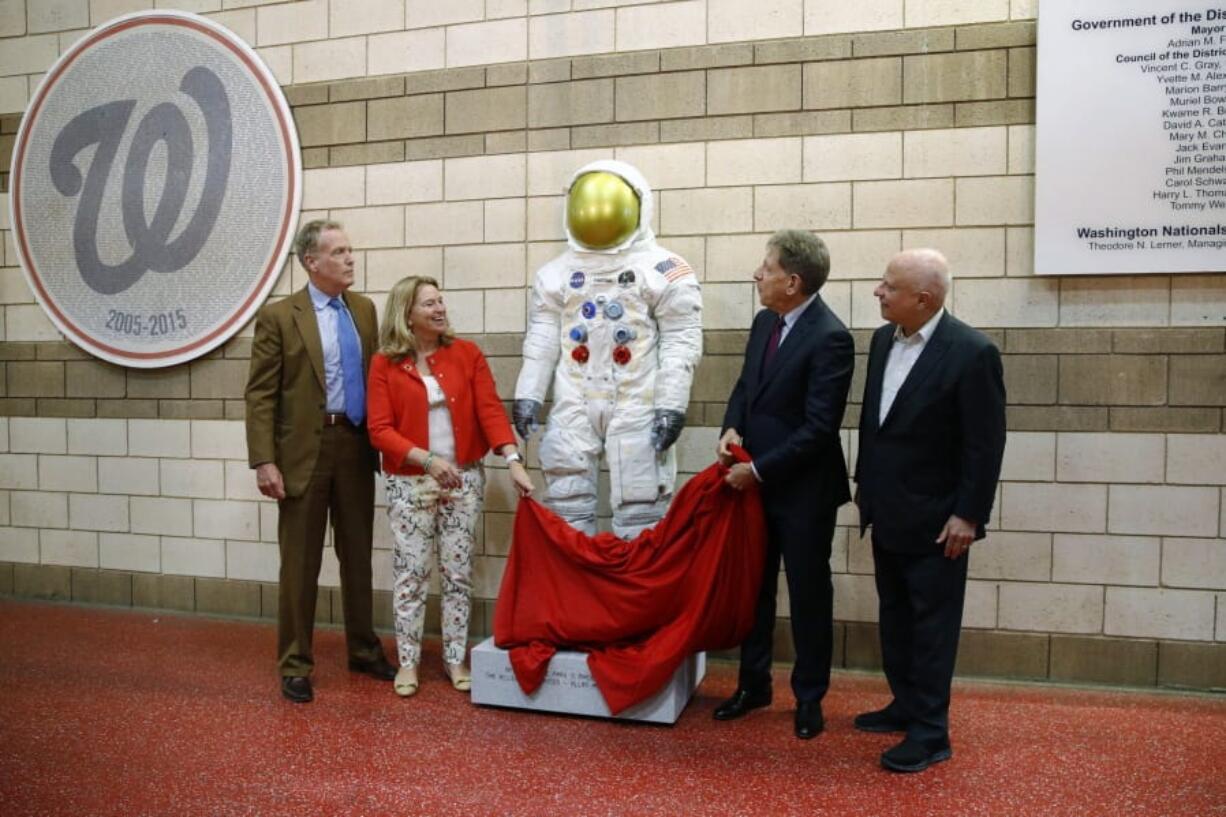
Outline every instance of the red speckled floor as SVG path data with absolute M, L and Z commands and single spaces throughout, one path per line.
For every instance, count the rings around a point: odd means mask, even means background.
M 898 776 L 879 769 L 877 755 L 896 738 L 853 731 L 853 714 L 884 704 L 884 683 L 876 677 L 838 673 L 826 702 L 827 732 L 809 743 L 794 739 L 785 675 L 776 673 L 776 705 L 734 723 L 715 723 L 710 711 L 735 685 L 734 667 L 716 664 L 677 726 L 669 728 L 476 708 L 443 681 L 437 644 L 427 653 L 421 693 L 402 702 L 387 685 L 346 671 L 341 633 L 317 633 L 316 702 L 297 706 L 280 699 L 273 663 L 274 629 L 268 625 L 2 600 L 0 604 L 0 815 L 21 815 L 743 815 L 1184 815 L 1226 813 L 1226 698 L 959 682 L 952 715 L 955 758 L 920 775 Z

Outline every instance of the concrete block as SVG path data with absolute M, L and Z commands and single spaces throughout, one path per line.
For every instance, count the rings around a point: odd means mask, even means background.
M 519 86 L 503 87 L 449 92 L 446 96 L 446 133 L 482 132 L 523 128 L 527 123 L 528 98 L 526 88 Z
M 750 187 L 664 191 L 659 194 L 662 233 L 680 235 L 698 233 L 744 232 L 753 228 L 753 192 Z
M 851 131 L 851 112 L 847 110 L 828 110 L 826 111 L 808 111 L 762 114 L 755 115 L 753 119 L 753 134 L 757 137 L 765 137 L 839 133 Z
M 766 0 L 760 3 L 753 0 L 709 0 L 707 12 L 708 24 L 708 41 L 712 43 L 768 39 L 799 36 L 803 31 L 803 0 Z
M 82 567 L 98 567 L 98 534 L 92 531 L 61 530 L 41 529 L 39 533 L 40 558 L 43 564 L 49 564 Z
M 820 234 L 830 252 L 832 268 L 830 280 L 851 279 L 868 279 L 876 282 L 882 274 L 886 261 L 901 249 L 899 232 L 894 230 L 869 231 L 865 230 L 849 231 L 828 231 Z
M 736 140 L 711 143 L 707 148 L 707 159 L 709 167 L 707 174 L 707 185 L 714 186 L 797 183 L 801 181 L 801 140 L 796 138 Z
M 863 0 L 853 4 L 834 3 L 830 4 L 806 3 L 804 11 L 804 33 L 807 36 L 843 32 L 856 32 L 903 28 L 904 0 Z
M 200 539 L 163 536 L 161 543 L 161 564 L 164 573 L 194 576 L 225 577 L 225 558 L 224 541 L 216 539 Z
M 15 416 L 8 419 L 9 431 L 9 452 L 20 453 L 67 454 L 67 420 L 58 418 L 22 417 Z
M 338 39 L 322 40 L 306 43 L 296 43 L 292 45 L 292 75 L 295 82 L 318 82 L 366 76 L 367 63 L 366 52 L 367 38 L 363 36 Z
M 1162 435 L 1128 434 L 1063 433 L 1058 436 L 1059 454 L 1057 460 L 1056 479 L 1062 482 L 1101 482 L 1124 481 L 1131 483 L 1160 483 L 1164 481 L 1165 461 L 1165 439 Z
M 105 397 L 124 397 L 126 392 L 125 368 L 100 361 L 70 361 L 65 363 L 66 396 L 70 398 Z
M 373 141 L 410 138 L 438 135 L 445 132 L 444 111 L 444 94 L 425 94 L 372 100 L 365 103 L 367 110 L 367 140 Z
M 902 153 L 903 135 L 898 133 L 846 134 L 811 136 L 804 138 L 804 165 L 803 178 L 807 182 L 897 178 L 902 175 Z
M 534 60 L 603 53 L 614 51 L 615 21 L 615 12 L 610 9 L 586 12 L 532 17 L 529 21 L 528 36 L 528 58 Z
M 523 281 L 527 278 L 523 244 L 491 244 L 444 248 L 443 286 L 445 290 L 493 287 L 512 281 Z M 458 311 L 453 316 L 453 321 L 458 317 Z M 454 296 L 451 300 L 454 308 Z
M 1166 402 L 1167 386 L 1167 359 L 1159 356 L 1133 356 L 1067 355 L 1061 359 L 1060 384 L 1060 402 L 1088 405 L 1160 405 Z
M 1056 402 L 1058 387 L 1058 355 L 1011 355 L 1004 356 L 1005 385 L 1010 405 L 1025 404 L 1049 405 Z
M 134 533 L 159 534 L 171 536 L 190 536 L 192 529 L 191 500 L 159 497 L 140 497 L 134 496 L 129 499 L 131 530 Z
M 77 530 L 115 531 L 124 532 L 129 529 L 129 516 L 128 497 L 121 495 L 71 494 L 69 497 L 68 520 L 71 527 Z
M 8 494 L 10 522 L 16 526 L 35 528 L 68 528 L 68 505 L 66 493 L 45 491 L 14 491 Z
M 621 52 L 698 45 L 706 43 L 707 19 L 707 9 L 705 0 L 687 0 L 680 2 L 618 8 L 616 14 L 616 51 Z
M 1219 489 L 1201 487 L 1112 485 L 1108 529 L 1113 533 L 1201 537 L 1215 536 L 1218 528 Z
M 623 121 L 700 116 L 706 114 L 706 71 L 689 71 L 664 74 L 655 74 L 619 77 L 615 81 L 615 100 L 616 120 Z
M 978 676 L 1020 678 L 1046 678 L 1048 673 L 1049 635 L 1037 634 L 981 631 L 964 629 L 960 637 L 955 673 L 960 676 Z
M 1162 686 L 1185 687 L 1218 691 L 1226 688 L 1226 645 L 1214 644 L 1165 642 L 1158 643 L 1158 684 Z
M 754 44 L 754 62 L 758 64 L 789 63 L 850 58 L 852 54 L 852 38 L 848 36 L 824 36 L 759 42 Z
M 975 543 L 970 551 L 969 576 L 974 579 L 1036 581 L 1049 581 L 1052 577 L 1052 543 L 1050 533 L 1019 533 L 999 531 L 990 531 L 985 539 Z
M 671 49 L 660 53 L 660 71 L 676 71 L 745 65 L 753 64 L 755 58 L 754 45 L 749 43 L 730 44 Z
M 104 532 L 99 535 L 99 566 L 104 569 L 119 571 L 160 572 L 160 537 L 125 533 L 116 533 Z
M 98 491 L 109 494 L 154 495 L 160 493 L 158 473 L 158 460 L 150 458 L 110 457 L 99 457 L 98 462 Z
M 258 584 L 251 582 L 221 579 L 200 578 L 196 580 L 196 612 L 230 616 L 245 616 L 258 617 L 260 613 L 260 589 Z
M 1076 583 L 1157 586 L 1159 579 L 1160 540 L 1156 538 L 1056 533 L 1054 537 L 1052 560 L 1052 577 L 1055 581 Z
M 533 85 L 528 87 L 528 126 L 535 128 L 580 125 L 614 121 L 614 79 L 596 79 L 576 82 Z
M 450 26 L 447 30 L 446 51 L 446 66 L 451 67 L 492 64 L 525 60 L 528 55 L 527 20 L 523 17 Z
M 883 58 L 811 63 L 804 65 L 803 72 L 804 95 L 803 106 L 807 109 L 823 109 L 891 105 L 899 105 L 902 101 L 902 61 L 898 58 Z
M 1104 286 L 1104 279 L 1075 276 L 1062 282 L 1061 295 L 1061 326 L 1068 326 L 1153 326 L 1166 324 L 1170 298 L 1170 280 L 1164 276 L 1129 276 L 1114 287 Z
M 97 488 L 97 472 L 96 457 L 38 455 L 38 487 L 43 490 L 60 491 L 95 492 Z
M 854 187 L 854 227 L 859 228 L 914 227 L 948 226 L 953 224 L 954 188 L 952 180 L 880 181 L 855 182 Z
M 444 161 L 444 184 L 445 198 L 449 201 L 523 196 L 526 186 L 525 173 L 526 163 L 524 155 L 497 155 L 448 159 Z
M 1106 533 L 1107 517 L 1107 485 L 1082 485 L 1047 483 L 1004 483 L 1001 506 L 1001 527 L 1011 531 Z
M 129 573 L 104 570 L 95 570 L 74 568 L 71 573 L 72 600 L 76 602 L 130 607 L 132 603 L 132 578 Z
M 618 148 L 615 152 L 616 158 L 634 165 L 649 179 L 654 191 L 675 188 L 706 187 L 706 152 L 703 144 L 673 144 L 626 147 Z
M 846 229 L 852 227 L 852 185 L 845 183 L 778 185 L 756 188 L 753 230 L 765 232 L 786 228 L 795 228 L 815 230 Z
M 1169 404 L 1173 406 L 1185 405 L 1214 406 L 1226 406 L 1226 355 L 1171 355 L 1170 360 L 1170 383 Z
M 899 30 L 859 33 L 853 37 L 853 53 L 856 58 L 950 51 L 955 49 L 955 30 L 950 28 L 932 28 L 906 30 L 901 24 L 893 27 Z
M 971 100 L 997 99 L 1007 96 L 1007 56 L 1004 50 L 908 56 L 903 58 L 903 103 L 918 104 L 937 102 L 961 102 Z
M 1187 275 L 1178 277 L 1171 283 L 1171 325 L 1217 325 L 1221 323 L 1221 316 L 1226 313 L 1226 285 L 1220 275 L 1196 276 Z
M 374 2 L 367 0 L 330 0 L 328 7 L 328 37 L 339 37 L 388 31 L 396 31 L 404 28 L 405 16 L 405 0 L 378 0 Z
M 188 612 L 195 610 L 195 581 L 192 577 L 156 574 L 139 575 L 132 576 L 133 588 L 133 606 L 160 609 L 169 609 Z
M 1112 431 L 1123 432 L 1195 433 L 1219 431 L 1222 427 L 1220 410 L 1215 408 L 1170 408 L 1164 407 L 1146 408 L 1112 407 L 1110 411 L 1110 427 Z M 1170 476 L 1170 463 L 1168 459 L 1168 482 L 1183 482 Z
M 714 69 L 708 71 L 707 88 L 707 113 L 714 116 L 769 111 L 794 110 L 802 108 L 802 71 L 800 65 L 776 65 L 772 66 Z M 803 107 L 818 107 L 807 105 Z
M 696 688 L 705 676 L 706 664 L 705 653 L 699 653 L 686 660 L 663 689 L 654 696 L 614 716 L 609 711 L 587 668 L 586 653 L 560 651 L 554 655 L 542 685 L 531 697 L 523 694 L 512 672 L 508 653 L 495 647 L 491 638 L 471 650 L 473 677 L 472 701 L 477 704 L 657 723 L 675 724 Z
M 369 73 L 373 75 L 405 73 L 444 68 L 445 64 L 445 30 L 441 28 L 419 30 L 398 31 L 370 36 L 367 42 L 367 61 Z
M 660 70 L 661 54 L 655 50 L 620 54 L 604 54 L 599 56 L 581 57 L 571 60 L 571 71 L 568 79 L 587 79 L 603 77 L 618 77 L 633 74 L 654 73 Z
M 959 127 L 973 127 L 977 126 L 1033 124 L 1035 120 L 1035 104 L 1033 99 L 1011 99 L 980 102 L 959 102 L 954 105 L 954 123 Z
M 1058 320 L 1059 304 L 1059 287 L 1057 281 L 1050 279 L 957 279 L 954 286 L 956 307 L 960 317 L 972 325 L 981 328 L 1032 326 L 1054 326 Z M 1064 370 L 1062 358 L 1060 376 L 1063 384 Z
M 66 393 L 65 382 L 65 364 L 61 362 L 10 361 L 6 365 L 7 395 L 11 397 L 24 397 L 47 398 L 64 397 Z
M 1106 612 L 1104 633 L 1110 635 L 1185 640 L 1212 640 L 1214 631 L 1215 601 L 1213 592 L 1151 588 L 1135 588 L 1107 587 L 1106 592 Z
M 484 202 L 484 242 L 510 242 L 523 241 L 525 237 L 526 211 L 524 198 L 489 201 Z
M 957 211 L 956 220 L 959 225 L 1031 224 L 1034 219 L 1034 179 L 1028 176 L 1003 176 L 999 177 L 961 178 L 956 180 Z
M 571 128 L 571 145 L 576 148 L 607 147 L 655 143 L 659 141 L 659 122 L 633 122 Z
M 1099 633 L 1103 631 L 1104 597 L 1102 587 L 1066 584 L 1005 583 L 1000 584 L 1000 625 L 1002 629 L 1073 633 Z
M 1003 127 L 985 127 L 918 131 L 905 134 L 903 163 L 905 177 L 983 176 L 1001 175 L 1007 172 L 1007 129 Z
M 1162 542 L 1162 585 L 1170 587 L 1198 588 L 1212 590 L 1226 587 L 1226 538 L 1195 539 L 1165 538 Z
M 483 205 L 479 200 L 458 202 L 443 202 L 411 205 L 405 206 L 405 241 L 409 246 L 479 243 L 483 240 Z
M 660 122 L 660 142 L 696 142 L 725 139 L 751 138 L 754 134 L 753 116 L 727 116 L 672 120 Z
M 27 564 L 14 564 L 13 569 L 13 594 L 18 597 L 35 598 L 56 601 L 69 601 L 71 597 L 71 568 L 62 566 Z
M 1222 465 L 1226 458 L 1226 437 L 1220 434 L 1178 434 L 1167 437 L 1166 481 L 1170 483 L 1199 485 L 1226 484 L 1226 470 Z
M 1152 686 L 1157 682 L 1158 643 L 1150 640 L 1057 635 L 1051 635 L 1051 680 L 1129 685 L 1134 686 Z
M 1108 411 L 1104 408 L 1069 406 L 1008 406 L 1006 410 L 1007 426 L 1010 430 L 1047 431 L 1081 431 L 1108 430 Z

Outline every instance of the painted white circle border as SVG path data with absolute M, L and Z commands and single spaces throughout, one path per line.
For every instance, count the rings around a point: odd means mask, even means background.
M 198 358 L 229 340 L 253 317 L 276 284 L 294 237 L 300 211 L 303 181 L 299 141 L 291 110 L 274 75 L 252 48 L 229 29 L 199 15 L 182 11 L 159 10 L 135 12 L 117 17 L 90 32 L 61 55 L 47 73 L 25 109 L 14 144 L 8 197 L 13 240 L 25 279 L 41 308 L 60 332 L 74 344 L 97 357 L 119 365 L 145 369 L 169 367 Z M 178 348 L 154 352 L 137 352 L 117 348 L 93 337 L 72 324 L 46 292 L 27 252 L 19 197 L 23 159 L 29 133 L 43 103 L 66 69 L 87 49 L 100 40 L 141 25 L 181 25 L 212 37 L 235 53 L 263 89 L 279 124 L 280 138 L 287 155 L 287 188 L 279 236 L 256 282 L 244 300 L 231 311 L 228 318 L 212 326 L 203 336 L 194 336 Z

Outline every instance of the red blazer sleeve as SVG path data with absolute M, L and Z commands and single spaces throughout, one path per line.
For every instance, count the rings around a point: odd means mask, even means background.
M 473 365 L 472 386 L 475 411 L 484 436 L 492 449 L 496 451 L 502 447 L 514 443 L 515 439 L 501 401 L 498 396 L 495 381 L 486 359 L 480 349 L 475 347 L 475 357 Z
M 382 354 L 375 354 L 372 358 L 368 377 L 367 400 L 367 426 L 371 443 L 382 455 L 386 463 L 399 468 L 411 448 L 420 447 L 413 441 L 402 435 L 397 427 L 391 399 L 392 377 L 395 373 L 395 367 Z

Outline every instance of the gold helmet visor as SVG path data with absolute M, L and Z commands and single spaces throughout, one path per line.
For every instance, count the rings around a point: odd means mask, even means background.
M 637 193 L 627 181 L 615 174 L 605 171 L 594 171 L 581 175 L 570 188 L 567 203 L 567 225 L 571 236 L 581 245 L 591 250 L 602 250 L 618 246 L 631 237 L 638 228 L 640 216 L 640 201 Z

